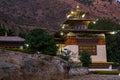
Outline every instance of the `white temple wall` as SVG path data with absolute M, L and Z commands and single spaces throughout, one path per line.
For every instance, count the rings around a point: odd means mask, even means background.
M 96 52 L 97 50 L 97 55 L 93 55 L 91 56 L 92 62 L 107 62 L 106 49 L 106 45 L 96 45 L 96 49 L 97 47 Z
M 68 45 L 64 47 L 65 50 L 65 48 L 75 53 L 79 53 L 79 50 L 78 45 Z
M 69 50 L 72 52 L 68 55 L 70 55 L 70 60 L 74 62 L 80 62 L 79 57 L 79 46 L 77 45 L 68 45 L 63 48 Z

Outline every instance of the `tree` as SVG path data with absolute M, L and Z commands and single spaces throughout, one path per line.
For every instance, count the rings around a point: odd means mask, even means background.
M 5 29 L 1 28 L 0 29 L 0 36 L 4 36 L 5 34 Z
M 119 44 L 120 40 L 120 33 L 118 32 L 117 34 L 111 35 L 106 35 L 106 43 L 107 47 L 106 45 L 107 49 L 107 60 L 109 61 L 116 62 L 120 62 L 120 45 L 119 47 L 120 43 Z M 120 29 L 119 26 L 120 25 L 116 23 L 111 21 L 112 20 L 103 19 L 101 19 L 97 21 L 96 24 L 91 23 L 88 28 L 90 29 L 94 29 L 95 31 L 95 29 L 100 30 L 105 30 L 116 31 Z
M 14 36 L 15 31 L 11 29 L 8 29 L 7 31 L 7 35 L 10 36 Z
M 89 65 L 89 63 L 90 65 L 92 61 L 91 60 L 90 56 L 87 52 L 83 52 L 81 53 L 80 54 L 80 60 L 82 63 L 83 67 L 88 67 Z
M 99 19 L 98 22 L 97 20 L 95 24 L 91 23 L 88 27 L 89 29 L 100 30 L 116 30 L 120 29 L 119 26 L 120 25 L 110 20 L 106 19 Z
M 27 37 L 26 36 L 26 33 L 24 33 L 20 32 L 18 36 L 19 36 L 23 38 Z
M 110 4 L 112 4 L 113 0 L 109 0 Z
M 6 31 L 8 36 L 13 36 L 14 35 L 14 31 L 10 29 L 6 30 L 4 27 L 3 29 L 0 25 L 0 36 L 5 36 L 5 33 Z
M 107 43 L 107 53 L 108 61 L 111 61 L 120 63 L 120 45 L 119 47 L 120 43 L 119 44 L 120 40 L 120 32 L 116 33 L 118 34 L 110 35 L 108 35 L 106 39 Z
M 55 41 L 53 36 L 47 34 L 44 30 L 40 29 L 35 29 L 31 31 L 27 34 L 25 43 L 30 45 L 29 46 L 28 48 L 35 52 L 37 51 L 43 54 L 52 55 L 56 55 L 57 48 L 56 45 Z
M 86 5 L 90 5 L 96 0 L 77 0 L 75 1 L 80 2 Z

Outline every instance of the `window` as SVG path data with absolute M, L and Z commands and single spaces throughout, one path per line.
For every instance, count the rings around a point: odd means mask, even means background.
M 79 26 L 74 26 L 73 29 L 78 30 L 86 30 L 87 28 L 87 26 L 83 25 Z
M 96 55 L 96 46 L 94 45 L 81 45 L 83 46 L 79 46 L 79 51 L 81 52 L 85 51 L 89 53 L 91 55 Z

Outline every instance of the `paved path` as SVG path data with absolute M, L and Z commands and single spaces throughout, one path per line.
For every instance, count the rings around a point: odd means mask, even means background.
M 89 75 L 77 76 L 70 79 L 67 80 L 120 80 L 120 76 L 116 75 L 99 75 L 91 74 Z

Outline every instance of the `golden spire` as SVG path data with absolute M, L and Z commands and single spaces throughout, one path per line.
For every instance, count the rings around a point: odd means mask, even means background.
M 70 19 L 81 19 L 85 17 L 86 12 L 84 12 L 80 11 L 80 7 L 81 6 L 77 5 L 75 10 L 72 10 L 69 14 L 68 12 L 67 18 Z

